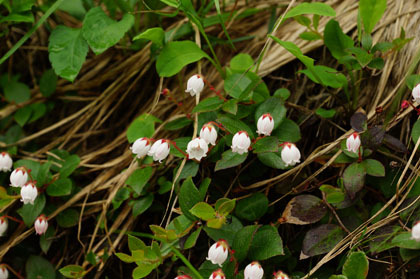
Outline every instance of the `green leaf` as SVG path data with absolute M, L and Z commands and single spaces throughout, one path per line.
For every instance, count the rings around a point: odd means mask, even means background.
M 129 234 L 128 237 L 128 242 L 129 250 L 131 251 L 140 250 L 144 250 L 146 247 L 145 243 L 140 239 L 136 237 Z
M 315 113 L 320 116 L 324 118 L 333 118 L 336 113 L 336 110 L 334 109 L 328 109 L 318 108 Z
M 46 254 L 48 251 L 53 241 L 53 237 L 55 234 L 55 228 L 51 226 L 49 226 L 47 230 L 44 234 L 40 236 L 40 246 L 42 251 Z
M 65 11 L 66 12 L 78 19 L 82 20 L 85 14 L 86 14 L 86 10 L 83 5 L 83 0 L 73 0 L 71 1 L 63 1 L 60 5 L 59 10 Z
M 338 22 L 332 19 L 325 25 L 324 36 L 324 42 L 327 47 L 333 56 L 338 59 L 348 54 L 346 49 L 353 47 L 354 43 L 352 39 L 348 35 L 344 34 Z
M 385 168 L 382 164 L 382 163 L 376 160 L 372 159 L 366 159 L 364 160 L 363 160 L 362 164 L 365 168 L 368 175 L 379 177 L 384 177 L 385 175 Z
M 304 225 L 313 223 L 317 222 L 323 218 L 327 212 L 327 209 L 325 205 L 322 200 L 315 196 L 311 195 L 299 195 L 290 200 L 282 214 L 282 218 L 288 223 L 300 225 Z
M 215 171 L 221 170 L 229 168 L 240 165 L 242 163 L 246 160 L 248 153 L 239 154 L 234 152 L 231 151 L 233 150 L 228 150 L 224 152 L 223 151 L 222 157 L 218 162 L 217 160 L 215 167 Z
M 185 242 L 183 249 L 189 249 L 195 246 L 199 236 L 202 230 L 202 227 L 199 227 L 197 230 L 191 233 Z
M 400 234 L 399 234 L 392 239 L 392 244 L 396 245 L 398 247 L 408 249 L 420 249 L 420 242 L 419 242 L 412 238 L 411 233 L 409 232 L 405 232 Z
M 278 232 L 276 227 L 268 225 L 265 225 L 258 229 L 258 230 L 255 234 L 253 239 L 249 250 L 248 257 L 251 260 L 255 260 L 260 261 L 268 259 L 272 257 L 284 254 L 282 240 Z
M 154 199 L 154 195 L 150 193 L 145 196 L 141 197 L 137 200 L 133 202 L 133 217 L 136 217 L 141 214 L 145 212 L 153 203 Z
M 59 174 L 60 172 L 60 178 L 65 178 L 72 174 L 77 168 L 80 162 L 80 160 L 79 156 L 75 155 L 71 155 L 67 157 L 66 157 L 64 161 L 65 162 L 61 162 L 62 166 L 60 169 Z
M 165 124 L 164 128 L 167 130 L 171 131 L 178 130 L 190 125 L 193 121 L 192 119 L 186 117 L 182 117 L 177 119 L 176 119 Z
M 236 233 L 233 241 L 232 248 L 235 252 L 235 257 L 238 262 L 239 262 L 243 261 L 246 257 L 248 253 L 251 246 L 251 243 L 259 227 L 258 225 L 252 225 L 250 226 L 246 226 L 241 229 Z
M 134 23 L 134 16 L 130 14 L 124 14 L 123 18 L 118 22 L 111 19 L 105 14 L 101 7 L 96 7 L 89 10 L 86 14 L 83 23 L 82 32 L 83 36 L 95 54 L 99 54 L 103 52 L 112 46 L 118 43 L 127 31 L 131 28 Z
M 69 208 L 59 213 L 56 218 L 58 225 L 63 228 L 69 228 L 77 225 L 79 221 L 79 212 L 75 209 Z
M 258 120 L 263 114 L 270 113 L 273 118 L 274 122 L 274 129 L 276 129 L 284 120 L 286 116 L 287 111 L 284 105 L 284 101 L 281 99 L 277 97 L 271 97 L 269 98 L 259 105 L 255 112 L 254 119 L 257 124 Z
M 223 105 L 224 101 L 219 98 L 220 97 L 213 97 L 207 98 L 201 101 L 200 102 L 198 105 L 196 105 L 192 111 L 193 113 L 204 112 L 214 111 L 218 109 Z
M 295 122 L 291 120 L 286 118 L 282 122 L 278 127 L 278 128 L 273 131 L 272 136 L 276 136 L 281 142 L 296 142 L 300 140 L 301 139 L 301 135 L 299 126 Z
M 235 215 L 240 218 L 249 221 L 255 221 L 262 217 L 267 212 L 268 208 L 268 202 L 269 202 L 267 198 L 264 194 L 260 193 L 255 193 L 249 197 L 239 200 L 236 207 L 235 211 Z
M 35 4 L 36 1 L 34 0 L 14 0 L 12 3 L 12 8 L 13 12 L 19 12 L 30 11 Z
M 19 104 L 27 101 L 30 99 L 31 95 L 29 87 L 25 84 L 17 82 L 18 81 L 9 81 L 4 87 L 4 93 L 5 99 L 9 102 L 13 102 L 17 104 Z
M 28 105 L 17 110 L 14 116 L 15 121 L 22 127 L 25 125 L 30 118 L 33 111 L 32 110 Z
M 234 241 L 236 232 L 237 232 L 243 227 L 240 221 L 234 216 L 232 216 L 232 222 L 227 224 L 223 224 L 221 228 L 219 229 L 215 229 L 207 227 L 203 227 L 208 236 L 215 241 L 217 241 L 221 239 L 225 239 L 230 245 Z
M 289 98 L 291 94 L 289 90 L 286 88 L 280 88 L 275 91 L 273 95 L 274 97 L 278 97 L 284 101 L 285 101 Z
M 41 92 L 44 97 L 49 97 L 55 92 L 58 78 L 53 69 L 49 69 L 44 72 L 41 77 L 39 83 L 40 90 Z
M 254 154 L 255 153 L 260 153 L 273 152 L 277 152 L 279 149 L 279 142 L 277 137 L 271 136 L 269 137 L 265 137 L 257 140 L 253 146 L 252 146 Z
M 33 12 L 26 12 L 18 14 L 16 13 L 11 13 L 8 15 L 4 17 L 0 17 L 0 23 L 7 22 L 15 22 L 17 23 L 22 22 L 26 22 L 33 23 L 34 21 L 34 17 L 32 13 Z
M 268 89 L 266 85 L 259 76 L 252 72 L 247 72 L 243 73 L 234 73 L 230 75 L 225 79 L 224 88 L 228 95 L 240 101 L 245 100 L 249 100 L 251 99 L 258 103 L 264 100 L 269 97 L 269 93 Z
M 220 198 L 216 203 L 215 208 L 219 215 L 224 216 L 226 216 L 232 212 L 235 208 L 236 203 L 236 199 L 234 199 Z M 221 199 L 222 202 L 218 203 Z
M 164 42 L 165 33 L 163 29 L 160 27 L 156 27 L 154 28 L 150 28 L 146 30 L 140 34 L 136 35 L 133 39 L 133 40 L 144 39 L 152 41 L 155 44 L 159 46 L 163 46 Z
M 337 203 L 343 202 L 345 198 L 345 194 L 341 188 L 333 187 L 334 186 L 323 184 L 320 188 L 321 191 L 325 193 L 327 202 L 332 204 Z
M 416 144 L 420 136 L 420 119 L 417 119 L 412 128 L 411 134 L 411 138 L 412 138 L 414 144 Z
M 319 33 L 311 31 L 307 31 L 309 32 L 303 32 L 300 34 L 299 35 L 300 38 L 304 40 L 312 41 L 322 39 L 321 35 Z
M 139 195 L 142 193 L 144 187 L 149 180 L 152 176 L 153 172 L 153 168 L 151 167 L 144 167 L 146 168 L 137 169 L 130 175 L 126 181 L 126 184 L 132 187 L 135 192 Z
M 238 110 L 237 100 L 233 99 L 230 100 L 226 102 L 222 105 L 222 110 L 231 114 L 236 115 L 236 114 Z
M 354 252 L 350 254 L 346 260 L 346 261 L 343 266 L 343 274 L 349 279 L 362 279 L 367 277 L 369 268 L 369 263 L 365 253 L 361 252 Z
M 189 219 L 196 222 L 197 218 L 195 216 L 190 213 L 190 209 L 199 202 L 202 201 L 201 196 L 199 191 L 194 184 L 191 177 L 185 180 L 181 186 L 179 193 L 179 202 L 182 213 Z
M 60 25 L 54 29 L 49 38 L 49 44 L 48 49 L 49 55 L 49 59 L 55 72 L 57 75 L 70 81 L 74 81 L 80 70 L 86 58 L 88 50 L 88 45 L 82 36 L 81 29 L 75 29 Z
M 43 103 L 34 103 L 29 105 L 33 113 L 32 112 L 31 118 L 30 118 L 28 123 L 30 123 L 34 122 L 45 115 L 47 111 L 47 106 Z
M 76 265 L 68 265 L 60 269 L 59 270 L 59 271 L 64 277 L 69 278 L 81 278 L 84 276 L 85 272 L 84 268 L 82 266 Z
M 314 2 L 312 3 L 302 3 L 293 8 L 285 15 L 285 19 L 287 18 L 294 17 L 299 15 L 308 14 L 314 14 L 324 16 L 330 16 L 335 17 L 336 13 L 333 8 L 326 4 L 318 2 Z
M 24 222 L 27 227 L 31 227 L 38 216 L 40 215 L 44 208 L 46 203 L 46 199 L 44 194 L 40 194 L 35 200 L 33 205 L 31 204 L 26 204 L 17 210 L 17 212 L 22 218 Z
M 29 279 L 55 279 L 56 277 L 55 270 L 52 264 L 48 261 L 42 257 L 38 256 L 31 255 L 27 261 L 25 266 L 26 272 L 26 278 Z
M 251 68 L 254 63 L 253 59 L 252 58 L 249 54 L 243 53 L 239 53 L 231 59 L 230 64 L 230 68 L 235 71 L 244 72 L 249 69 Z
M 385 11 L 386 10 L 387 2 L 386 0 L 360 0 L 359 5 L 359 13 L 363 23 L 364 27 L 366 33 L 370 34 L 375 26 L 381 18 Z
M 288 168 L 286 167 L 284 162 L 281 158 L 281 151 L 277 152 L 261 153 L 257 154 L 258 158 L 263 164 L 272 168 L 279 169 L 284 169 Z
M 208 220 L 215 217 L 215 210 L 208 204 L 204 202 L 199 202 L 192 208 L 190 210 L 191 213 L 199 218 L 207 221 Z
M 420 75 L 411 75 L 407 77 L 406 82 L 407 87 L 411 90 L 413 90 L 416 85 L 420 84 Z
M 218 118 L 217 121 L 221 123 L 225 128 L 225 129 L 233 135 L 238 132 L 241 131 L 246 131 L 251 139 L 255 137 L 254 131 L 246 124 L 240 120 L 235 118 L 228 115 L 223 115 Z
M 72 184 L 71 180 L 68 178 L 63 178 L 55 181 L 47 187 L 46 193 L 50 196 L 57 197 L 62 196 L 66 196 L 70 194 L 71 194 Z
M 414 250 L 402 248 L 400 248 L 400 255 L 403 261 L 406 262 L 410 261 L 411 260 L 420 256 L 420 250 Z
M 347 191 L 347 192 L 352 199 L 355 197 L 356 193 L 360 191 L 363 187 L 365 182 L 366 170 L 362 163 L 354 163 L 352 164 L 346 168 L 343 174 L 343 178 L 344 186 Z
M 142 114 L 132 122 L 128 128 L 126 133 L 128 141 L 132 143 L 136 140 L 143 137 L 152 137 L 154 133 L 155 129 L 154 124 L 156 122 L 160 122 L 160 120 L 151 115 L 147 114 Z
M 338 225 L 330 224 L 324 224 L 309 230 L 306 234 L 303 241 L 301 258 L 311 257 L 317 255 L 323 254 L 328 252 L 340 241 L 344 238 L 345 234 L 342 230 Z
M 309 77 L 313 82 L 334 88 L 338 88 L 345 87 L 347 84 L 347 78 L 341 73 L 337 72 L 337 70 L 321 65 L 317 65 L 312 68 L 312 70 L 308 69 L 301 70 L 298 72 L 303 73 Z M 314 74 L 316 71 L 316 75 Z
M 194 42 L 190 41 L 177 41 L 171 42 L 165 45 L 157 59 L 156 64 L 156 69 L 160 77 L 170 77 L 176 74 L 185 66 L 191 63 L 198 61 L 203 58 L 211 59 L 210 57 L 197 46 Z

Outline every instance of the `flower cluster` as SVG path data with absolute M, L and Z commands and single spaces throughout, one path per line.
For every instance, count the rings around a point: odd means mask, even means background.
M 9 277 L 9 273 L 8 270 L 4 264 L 0 264 L 0 279 L 7 279 Z

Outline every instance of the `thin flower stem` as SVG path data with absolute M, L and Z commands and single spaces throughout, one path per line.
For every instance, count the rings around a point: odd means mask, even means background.
M 168 140 L 168 142 L 169 142 L 179 151 L 185 156 L 188 158 L 188 154 L 186 153 L 178 147 L 174 141 Z
M 13 221 L 22 225 L 25 223 L 23 221 L 16 218 L 8 215 L 5 215 L 3 216 Z
M 25 278 L 12 268 L 10 265 L 6 264 L 1 264 L 3 265 L 9 270 L 19 279 L 25 279 Z

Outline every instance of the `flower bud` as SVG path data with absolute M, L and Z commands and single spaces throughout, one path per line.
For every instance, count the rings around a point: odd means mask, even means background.
M 199 75 L 195 75 L 191 77 L 190 77 L 187 83 L 187 88 L 185 91 L 185 92 L 190 93 L 191 96 L 194 96 L 201 93 L 204 87 L 204 82 L 203 78 Z
M 282 271 L 278 271 L 274 273 L 274 279 L 289 279 L 289 276 L 283 272 Z
M 225 240 L 221 239 L 215 243 L 211 246 L 208 252 L 208 256 L 206 259 L 211 261 L 213 265 L 214 264 L 218 264 L 221 268 L 222 265 L 226 260 L 228 256 L 228 248 L 229 248 L 227 243 Z
M 274 127 L 274 121 L 272 117 L 269 113 L 265 113 L 267 114 L 263 114 L 258 120 L 257 125 L 257 133 L 260 134 L 267 136 L 270 136 L 272 131 Z
M 21 197 L 22 197 L 21 201 L 25 204 L 34 204 L 34 202 L 38 194 L 38 191 L 36 186 L 31 182 L 30 182 L 21 188 Z
M 225 275 L 221 269 L 219 269 L 215 271 L 210 275 L 209 279 L 224 279 L 226 278 Z
M 232 144 L 231 149 L 232 147 L 232 152 L 235 152 L 239 154 L 247 153 L 249 148 L 251 144 L 251 141 L 246 131 L 238 131 L 234 136 L 232 140 Z
M 7 269 L 5 265 L 3 264 L 1 264 L 0 267 L 0 279 L 8 279 L 9 274 Z
M 263 277 L 264 271 L 259 262 L 255 261 L 247 265 L 244 271 L 244 279 L 260 279 Z
M 418 242 L 420 241 L 420 221 L 416 222 L 412 228 L 411 234 L 412 236 L 410 237 Z
M 347 151 L 348 151 L 352 152 L 357 153 L 361 144 L 361 142 L 359 134 L 356 132 L 355 132 L 349 136 L 346 141 Z
M 208 144 L 210 144 L 214 145 L 217 143 L 215 143 L 217 139 L 217 132 L 213 125 L 211 124 L 206 124 L 204 125 L 203 125 L 201 130 L 200 131 L 200 138 L 204 139 Z
M 283 146 L 283 148 L 281 152 L 281 159 L 285 162 L 286 166 L 293 166 L 300 162 L 301 155 L 299 150 L 296 146 L 295 144 L 291 143 L 285 142 Z
M 0 216 L 0 236 L 4 236 L 6 231 L 7 231 L 8 225 L 8 223 L 6 217 L 2 216 L 1 218 Z
M 35 229 L 36 233 L 36 234 L 41 235 L 45 233 L 47 231 L 48 227 L 48 222 L 46 216 L 42 214 L 36 220 L 34 224 Z
M 206 141 L 205 140 L 198 137 L 190 141 L 187 146 L 187 150 L 186 150 L 188 154 L 190 159 L 196 159 L 200 162 L 201 158 L 205 157 L 208 151 L 208 145 Z
M 11 182 L 10 186 L 17 187 L 21 187 L 25 185 L 28 179 L 28 172 L 23 167 L 19 167 L 12 172 L 10 176 L 10 182 Z
M 13 165 L 13 161 L 9 154 L 6 152 L 1 152 L 0 155 L 0 171 L 6 172 L 11 171 L 11 169 Z
M 177 275 L 179 276 L 175 277 L 175 279 L 193 279 L 188 275 Z
M 150 148 L 151 148 L 150 139 L 144 137 L 136 140 L 130 148 L 133 154 L 136 154 L 136 158 L 140 158 L 144 156 L 149 152 Z
M 412 93 L 413 101 L 418 102 L 416 103 L 420 104 L 420 83 L 418 84 L 413 88 Z
M 162 162 L 169 154 L 170 150 L 170 147 L 168 143 L 168 140 L 162 139 L 160 139 L 153 144 L 147 154 L 149 155 L 147 156 L 153 156 L 153 160 L 156 161 Z

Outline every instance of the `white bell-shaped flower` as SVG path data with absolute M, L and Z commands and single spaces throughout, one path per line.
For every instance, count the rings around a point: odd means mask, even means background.
M 216 130 L 214 126 L 213 125 L 208 123 L 208 124 L 203 125 L 201 130 L 200 131 L 200 138 L 204 139 L 208 144 L 210 144 L 215 145 L 216 143 L 217 137 L 218 135 Z
M 1 218 L 0 216 L 0 236 L 4 236 L 6 231 L 7 231 L 8 226 L 8 222 L 6 218 L 7 217 L 2 216 Z
M 169 140 L 161 139 L 154 143 L 150 149 L 147 154 L 148 156 L 152 156 L 154 161 L 157 161 L 162 162 L 162 160 L 166 159 L 169 154 L 170 150 L 170 147 L 168 141 Z
M 352 152 L 357 153 L 361 144 L 361 142 L 359 134 L 356 132 L 355 132 L 349 136 L 346 141 L 346 143 L 347 151 L 348 151 Z
M 1 152 L 0 155 L 0 171 L 6 172 L 11 171 L 13 165 L 13 161 L 9 154 L 6 152 Z
M 42 214 L 36 220 L 34 224 L 34 229 L 35 227 L 36 234 L 41 235 L 45 233 L 47 231 L 48 227 L 48 222 L 46 216 Z
M 418 243 L 420 240 L 420 221 L 419 221 L 417 222 L 416 222 L 412 228 L 411 233 L 411 238 L 417 241 Z
M 145 137 L 144 137 L 136 140 L 130 148 L 133 154 L 136 154 L 136 158 L 140 158 L 146 155 L 149 151 L 151 147 L 150 139 Z
M 420 104 L 420 84 L 418 84 L 413 88 L 412 93 L 413 101 L 418 102 L 416 103 Z
M 278 271 L 274 273 L 274 279 L 289 279 L 289 276 L 283 272 L 282 271 Z
M 264 114 L 258 119 L 257 126 L 257 133 L 260 134 L 267 136 L 270 136 L 272 131 L 273 131 L 274 125 L 274 121 L 272 116 L 268 113 L 265 114 Z
M 295 144 L 286 142 L 286 143 L 283 144 L 283 148 L 281 152 L 281 157 L 284 162 L 285 162 L 286 166 L 293 166 L 300 162 L 301 155 L 299 150 L 296 146 Z
M 201 93 L 204 87 L 204 82 L 203 78 L 199 75 L 198 74 L 196 75 L 192 75 L 194 76 L 190 77 L 187 83 L 187 88 L 185 91 L 185 92 L 190 93 L 191 96 L 194 96 Z
M 260 279 L 263 277 L 264 273 L 264 271 L 261 265 L 256 261 L 254 261 L 247 265 L 244 271 L 244 279 Z
M 187 151 L 189 159 L 195 159 L 199 161 L 204 157 L 205 157 L 208 151 L 208 146 L 207 142 L 199 137 L 190 141 L 187 146 Z
M 222 239 L 215 243 L 209 248 L 207 260 L 211 261 L 214 264 L 218 264 L 221 268 L 222 264 L 227 260 L 228 254 L 229 247 L 226 241 Z
M 34 204 L 34 202 L 38 194 L 38 191 L 36 186 L 31 182 L 30 182 L 25 185 L 26 186 L 21 187 L 21 197 L 22 197 L 21 201 L 25 204 Z
M 7 267 L 5 265 L 1 264 L 0 267 L 0 279 L 8 279 L 9 275 L 9 273 Z
M 226 278 L 225 275 L 221 269 L 217 269 L 216 271 L 212 272 L 212 273 L 209 278 L 210 279 L 224 279 Z
M 10 176 L 10 186 L 17 187 L 21 187 L 25 185 L 28 179 L 28 172 L 23 167 L 19 167 L 12 172 Z
M 247 153 L 249 148 L 251 144 L 251 140 L 246 131 L 238 131 L 234 136 L 232 140 L 232 144 L 231 149 L 232 147 L 232 152 L 235 152 L 239 154 Z

